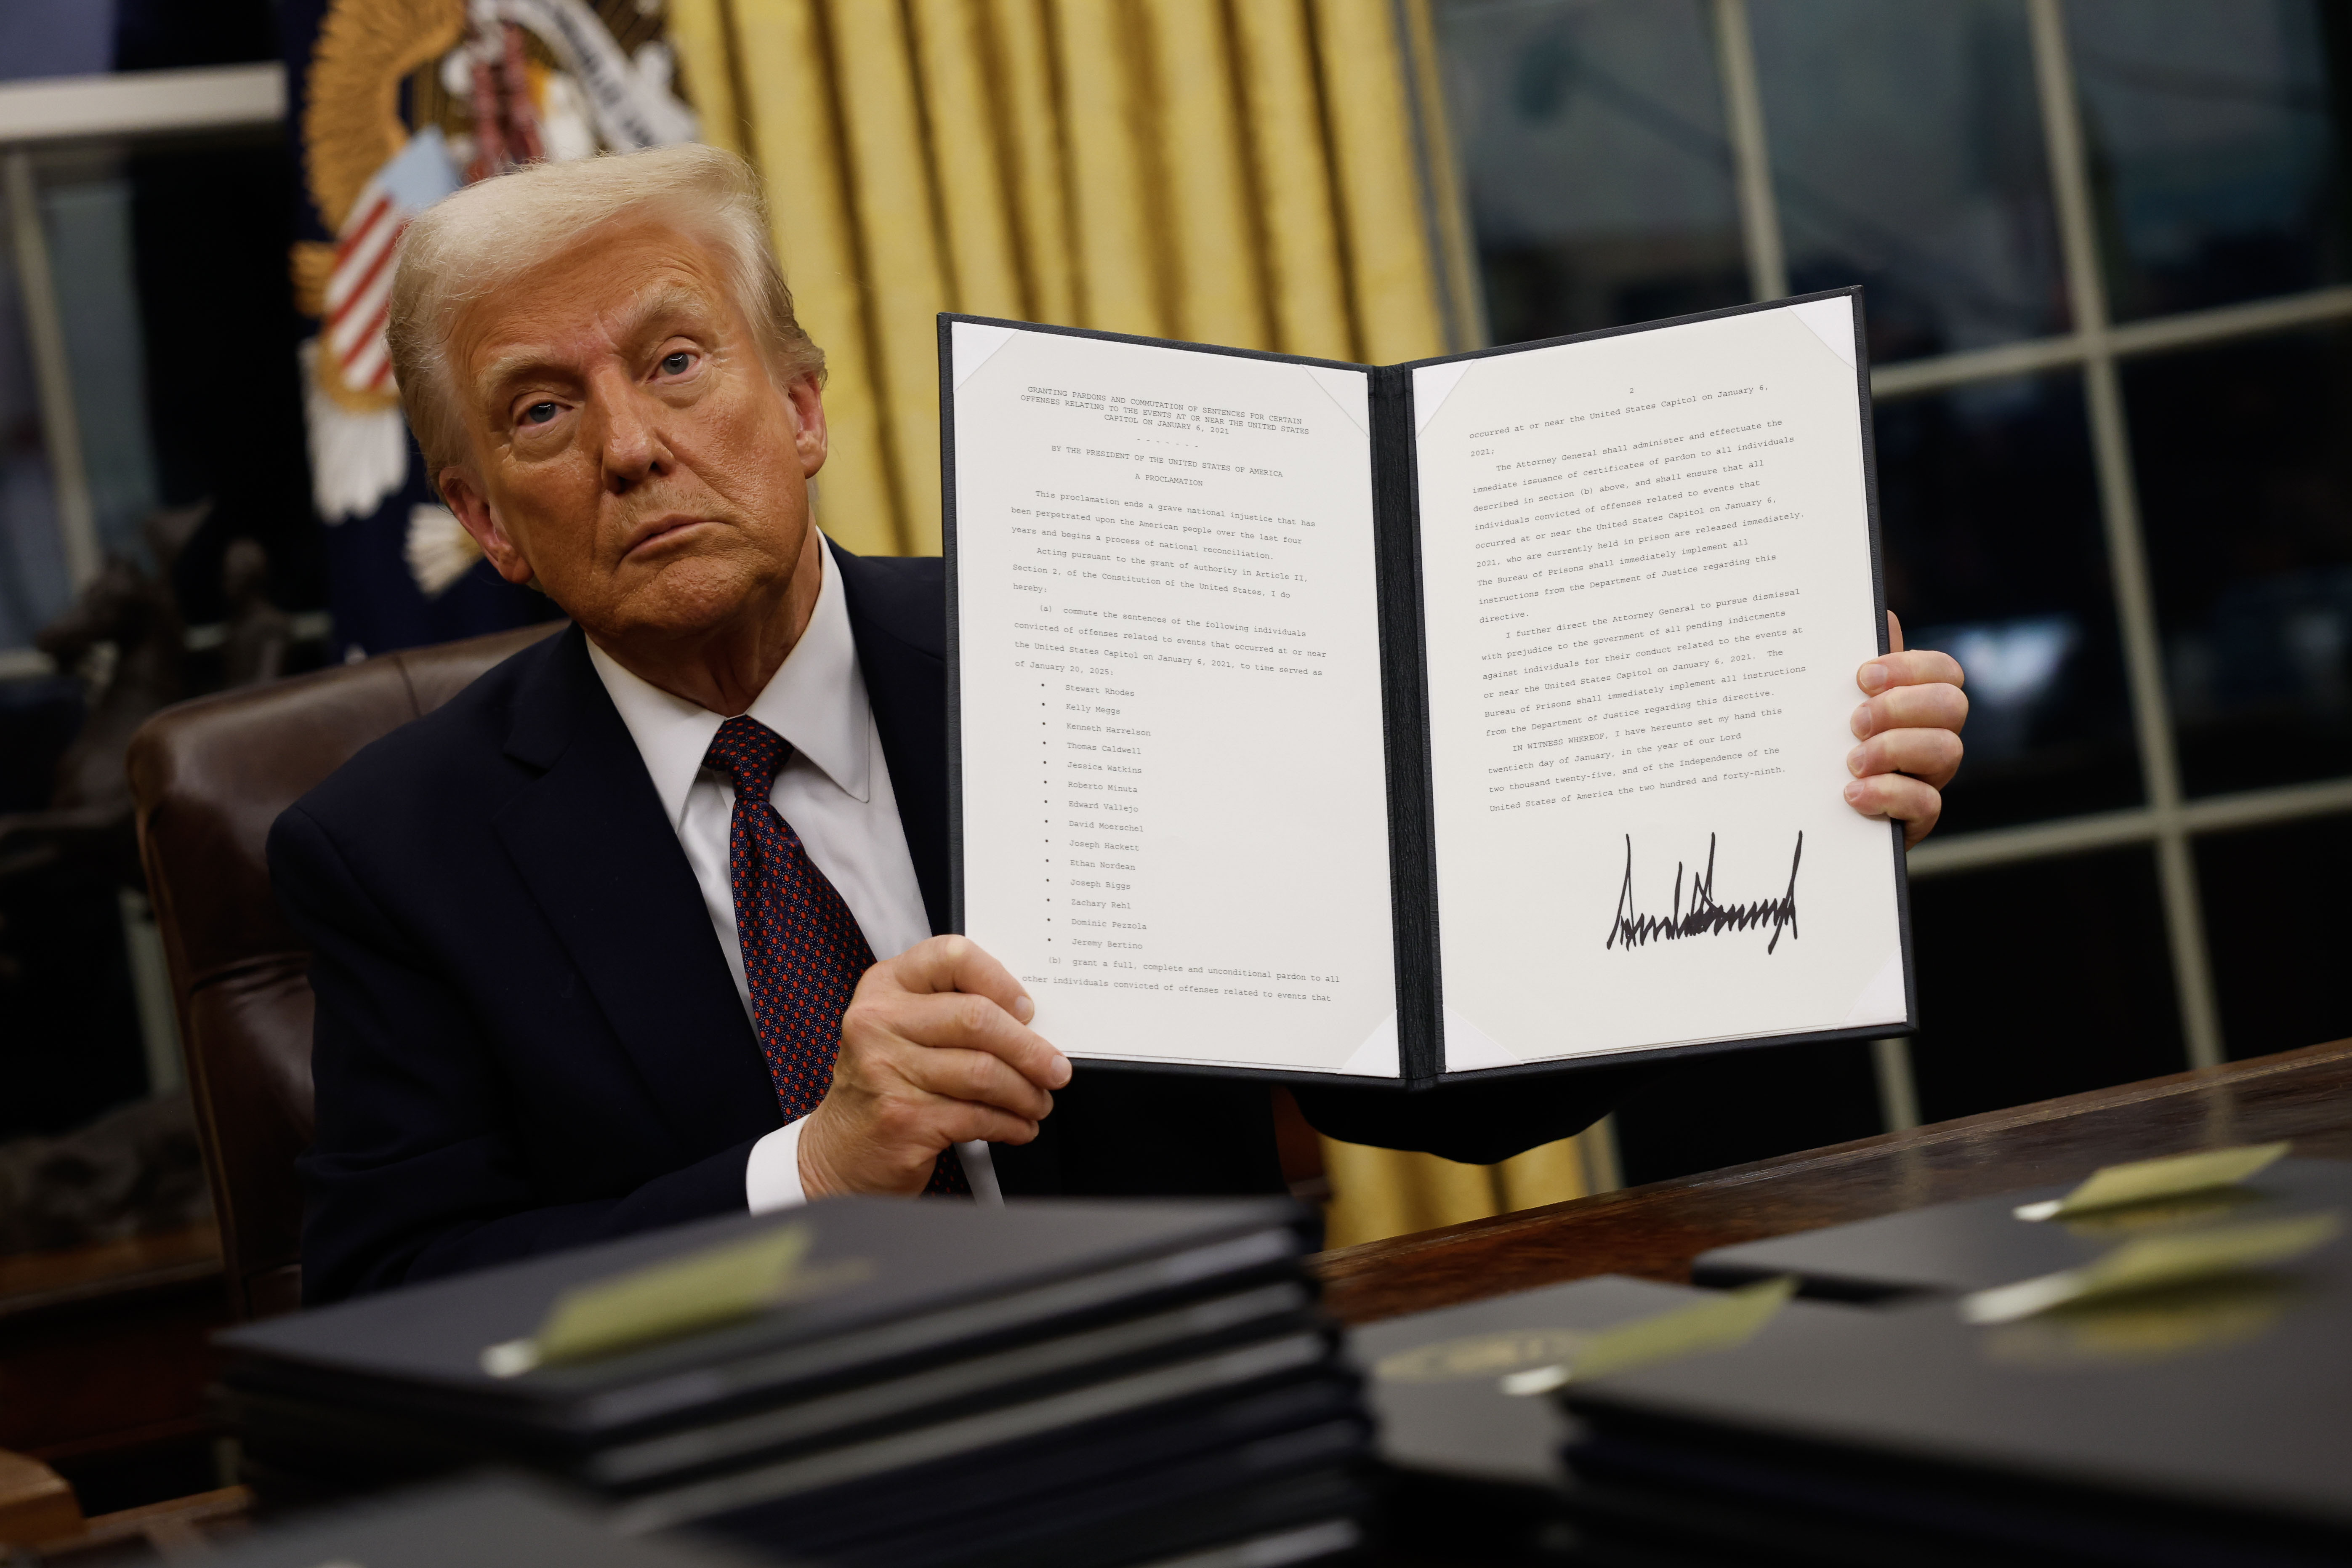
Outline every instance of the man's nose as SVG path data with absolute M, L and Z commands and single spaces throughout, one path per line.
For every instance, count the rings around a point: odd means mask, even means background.
M 617 495 L 665 471 L 671 458 L 661 431 L 661 405 L 630 378 L 616 372 L 597 377 L 591 391 L 602 416 L 602 458 L 606 486 Z

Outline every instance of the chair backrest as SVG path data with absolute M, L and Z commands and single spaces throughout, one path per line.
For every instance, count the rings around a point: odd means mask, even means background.
M 168 962 L 196 1118 L 221 1230 L 232 1312 L 245 1319 L 299 1307 L 301 1201 L 293 1163 L 312 1138 L 311 1039 L 313 1007 L 307 946 L 282 916 L 272 892 L 264 852 L 275 817 L 372 741 L 436 708 L 496 663 L 559 628 L 548 625 L 391 655 L 350 666 L 184 702 L 156 714 L 134 736 L 128 761 L 145 872 Z

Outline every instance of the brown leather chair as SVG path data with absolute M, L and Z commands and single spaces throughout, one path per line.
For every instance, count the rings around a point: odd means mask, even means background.
M 497 662 L 559 628 L 555 624 L 381 657 L 359 664 L 184 702 L 155 715 L 134 736 L 128 761 L 146 877 L 169 963 L 189 1079 L 221 1231 L 232 1312 L 244 1320 L 299 1307 L 301 1198 L 293 1167 L 314 1129 L 310 1057 L 313 1007 L 305 944 L 281 915 L 269 884 L 264 848 L 274 818 L 369 742 L 442 704 Z

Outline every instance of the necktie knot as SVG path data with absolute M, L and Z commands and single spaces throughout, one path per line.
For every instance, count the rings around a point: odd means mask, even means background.
M 730 775 L 738 797 L 765 802 L 771 792 L 775 775 L 790 747 L 782 738 L 746 714 L 724 721 L 707 752 L 704 765 Z

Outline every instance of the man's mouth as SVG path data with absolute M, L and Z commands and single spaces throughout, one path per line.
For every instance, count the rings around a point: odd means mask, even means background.
M 625 558 L 660 546 L 701 525 L 715 521 L 705 517 L 679 515 L 653 520 L 638 526 L 624 552 Z

